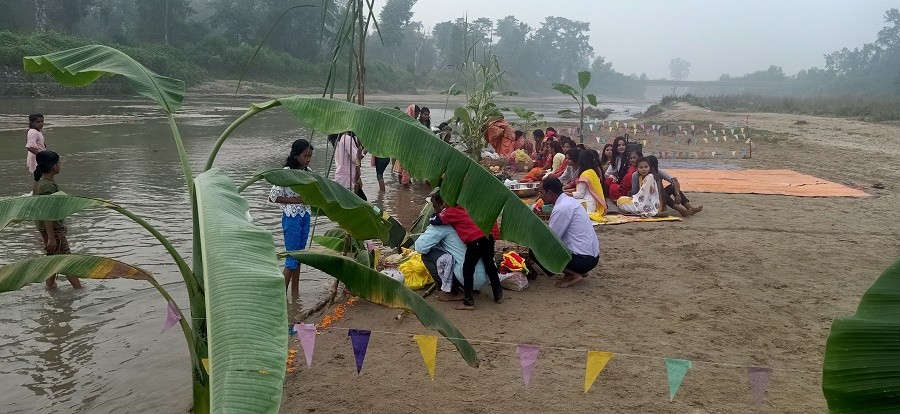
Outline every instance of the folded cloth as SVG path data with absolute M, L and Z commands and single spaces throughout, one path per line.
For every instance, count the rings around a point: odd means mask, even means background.
M 437 260 L 437 266 L 438 274 L 442 282 L 441 286 L 441 290 L 445 292 L 451 292 L 452 288 L 454 275 L 453 273 L 455 261 L 452 255 L 448 253 L 446 253 Z

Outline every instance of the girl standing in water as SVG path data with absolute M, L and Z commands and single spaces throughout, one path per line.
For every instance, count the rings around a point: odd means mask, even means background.
M 36 167 L 34 171 L 35 186 L 34 195 L 50 195 L 60 191 L 55 179 L 61 168 L 59 155 L 52 151 L 45 150 L 38 152 L 35 156 Z M 35 221 L 42 238 L 45 251 L 47 256 L 71 253 L 67 238 L 67 230 L 63 220 L 55 221 Z M 46 290 L 55 290 L 57 274 L 55 274 L 46 280 Z M 74 289 L 80 289 L 82 286 L 79 279 L 74 276 L 65 276 Z
M 285 247 L 287 251 L 301 250 L 305 249 L 310 229 L 310 221 L 311 211 L 309 206 L 305 204 L 302 198 L 289 187 L 272 186 L 268 201 L 281 204 L 282 214 L 282 226 L 285 242 Z M 290 153 L 284 164 L 284 169 L 296 169 L 307 170 L 314 149 L 308 140 L 298 139 L 292 144 Z M 290 286 L 292 297 L 297 298 L 299 294 L 299 263 L 294 257 L 286 257 L 284 272 L 286 291 Z

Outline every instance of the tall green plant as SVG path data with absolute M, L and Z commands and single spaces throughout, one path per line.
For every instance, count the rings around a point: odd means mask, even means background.
M 455 118 L 459 121 L 461 128 L 454 131 L 466 147 L 466 151 L 472 159 L 476 161 L 480 160 L 482 150 L 486 144 L 485 133 L 492 122 L 503 119 L 502 111 L 494 102 L 496 96 L 502 94 L 503 79 L 504 73 L 496 56 L 488 49 L 480 60 L 476 55 L 477 42 L 469 43 L 469 27 L 467 19 L 464 23 L 464 47 L 466 51 L 466 58 L 461 64 L 455 67 L 461 79 L 460 83 L 453 86 L 446 92 L 450 95 L 458 95 L 463 94 L 467 97 L 465 105 L 456 108 L 453 113 Z
M 834 320 L 827 340 L 822 370 L 822 387 L 831 413 L 900 413 L 900 259 L 891 265 L 864 294 L 854 315 Z
M 84 86 L 103 76 L 122 75 L 141 94 L 157 102 L 167 116 L 182 166 L 192 211 L 193 250 L 194 264 L 190 266 L 167 238 L 144 220 L 118 205 L 102 200 L 60 194 L 0 200 L 0 222 L 4 227 L 15 220 L 59 220 L 75 212 L 90 208 L 107 208 L 126 216 L 151 233 L 165 248 L 177 266 L 187 288 L 191 311 L 190 318 L 181 317 L 181 325 L 190 352 L 195 413 L 249 410 L 253 412 L 277 412 L 280 404 L 287 352 L 287 320 L 283 280 L 278 267 L 274 242 L 270 233 L 252 224 L 248 218 L 248 205 L 228 176 L 215 167 L 195 176 L 187 161 L 187 155 L 174 116 L 184 97 L 183 82 L 155 74 L 123 53 L 105 46 L 93 45 L 46 55 L 25 58 L 25 70 L 32 74 L 48 73 L 65 85 Z M 384 216 L 374 213 L 374 208 L 335 183 L 302 171 L 270 172 L 258 176 L 296 189 L 317 210 L 329 216 L 350 233 L 366 237 L 378 237 L 387 242 L 391 236 L 391 224 Z M 457 330 L 439 313 L 423 302 L 411 301 L 401 285 L 376 281 L 388 277 L 341 264 L 346 258 L 319 258 L 320 269 L 344 282 L 353 293 L 373 302 L 410 308 L 428 325 L 447 335 L 470 365 L 477 366 L 475 352 Z M 0 266 L 0 291 L 11 291 L 59 272 L 78 277 L 99 278 L 127 277 L 150 282 L 177 309 L 169 294 L 147 274 L 136 267 L 105 258 L 73 255 L 61 255 L 26 260 Z M 242 117 L 228 128 L 214 148 L 209 165 L 227 135 L 250 114 Z M 316 253 L 303 253 L 304 260 L 316 261 Z
M 589 84 L 591 79 L 591 71 L 582 71 L 578 73 L 579 91 L 571 86 L 561 83 L 556 83 L 552 84 L 552 88 L 562 93 L 570 96 L 576 101 L 579 106 L 580 129 L 579 134 L 581 143 L 584 143 L 584 113 L 586 100 L 590 105 L 597 106 L 597 97 L 593 94 L 585 94 L 585 91 Z M 559 111 L 560 115 L 575 112 L 570 110 L 563 110 Z

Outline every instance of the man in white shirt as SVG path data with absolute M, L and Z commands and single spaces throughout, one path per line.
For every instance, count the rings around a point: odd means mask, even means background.
M 545 203 L 553 205 L 549 223 L 549 227 L 560 239 L 566 248 L 572 252 L 572 257 L 564 270 L 564 277 L 555 284 L 557 287 L 564 288 L 571 286 L 581 281 L 599 263 L 600 245 L 592 223 L 586 211 L 578 201 L 563 193 L 562 184 L 559 179 L 551 176 L 544 179 L 538 189 L 538 195 Z M 549 274 L 547 270 L 535 260 L 536 264 Z

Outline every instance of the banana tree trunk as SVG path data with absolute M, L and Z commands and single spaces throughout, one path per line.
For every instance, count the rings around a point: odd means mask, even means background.
M 210 390 L 208 386 L 209 382 L 208 374 L 204 371 L 199 371 L 195 369 L 192 376 L 193 400 L 193 409 L 190 411 L 194 414 L 210 414 Z

